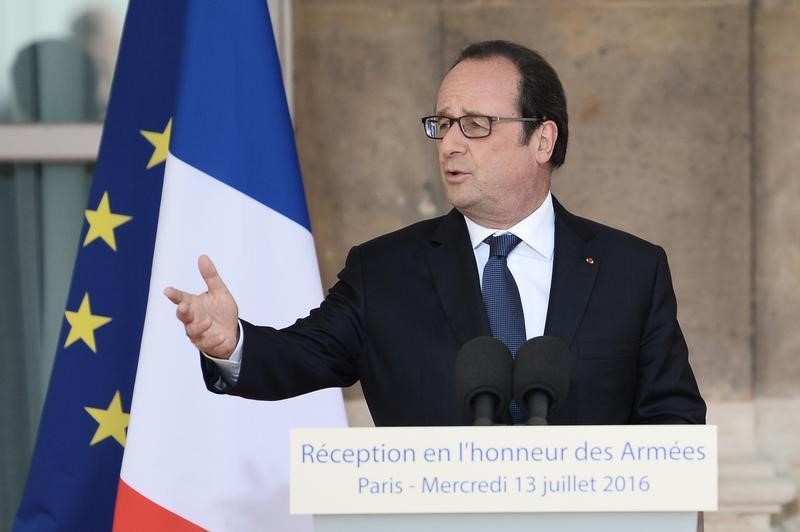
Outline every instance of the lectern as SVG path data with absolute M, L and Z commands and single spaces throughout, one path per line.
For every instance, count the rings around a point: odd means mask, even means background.
M 660 425 L 656 426 L 438 427 L 323 429 L 297 429 L 291 432 L 291 513 L 313 514 L 317 532 L 402 531 L 537 531 L 694 532 L 697 528 L 697 512 L 717 510 L 717 442 L 715 426 Z

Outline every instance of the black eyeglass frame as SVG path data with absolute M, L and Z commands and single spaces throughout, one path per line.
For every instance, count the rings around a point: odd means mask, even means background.
M 451 117 L 443 115 L 434 115 L 423 117 L 421 119 L 426 136 L 433 140 L 442 140 L 445 136 L 437 137 L 430 134 L 427 126 L 427 122 L 432 119 L 439 119 L 444 118 L 451 121 L 451 127 L 453 122 L 457 122 L 461 131 L 465 138 L 475 139 L 488 137 L 491 133 L 494 122 L 506 122 L 510 121 L 527 122 L 537 122 L 541 123 L 546 120 L 541 117 L 509 117 L 469 114 L 458 117 Z M 489 126 L 485 135 L 471 135 L 466 132 L 461 120 L 467 118 L 486 118 L 489 122 Z

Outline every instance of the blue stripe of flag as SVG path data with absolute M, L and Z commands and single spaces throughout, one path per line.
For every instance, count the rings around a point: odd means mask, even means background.
M 187 24 L 187 44 L 172 149 L 175 155 L 191 165 L 248 195 L 310 230 L 309 222 L 290 117 L 288 112 L 276 49 L 265 1 L 237 1 L 234 9 L 225 1 L 201 1 L 193 4 Z

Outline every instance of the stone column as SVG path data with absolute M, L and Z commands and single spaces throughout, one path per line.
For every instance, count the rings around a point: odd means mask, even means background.
M 800 329 L 800 190 L 800 2 L 789 0 L 764 0 L 756 3 L 754 34 L 754 99 L 755 251 L 755 341 L 756 357 L 755 370 L 757 435 L 760 448 L 775 461 L 779 469 L 794 477 L 796 484 L 800 485 Z M 788 512 L 783 518 L 785 527 L 800 531 L 800 518 Z

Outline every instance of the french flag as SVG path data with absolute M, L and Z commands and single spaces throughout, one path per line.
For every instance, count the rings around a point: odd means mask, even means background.
M 312 530 L 310 516 L 289 516 L 289 428 L 294 427 L 327 427 L 347 425 L 340 390 L 324 390 L 289 400 L 271 403 L 213 394 L 205 390 L 198 357 L 162 290 L 169 285 L 197 293 L 207 290 L 197 268 L 198 255 L 210 255 L 247 320 L 282 328 L 318 305 L 323 296 L 286 100 L 265 0 L 133 0 L 130 4 L 89 204 L 92 209 L 104 197 L 114 223 L 115 250 L 98 239 L 80 249 L 67 306 L 68 314 L 54 368 L 25 495 L 15 522 L 15 530 L 109 530 L 213 530 Z M 91 306 L 82 302 L 89 293 Z

